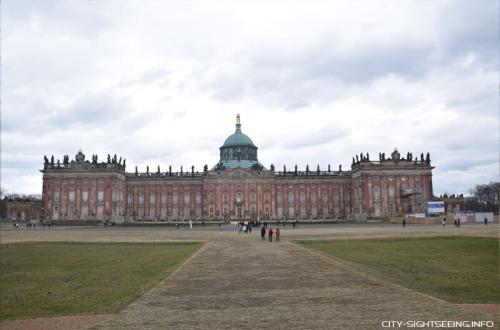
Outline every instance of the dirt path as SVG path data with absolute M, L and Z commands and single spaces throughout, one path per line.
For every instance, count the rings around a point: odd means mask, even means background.
M 287 242 L 279 244 L 264 242 L 256 235 L 249 236 L 233 234 L 221 239 L 212 241 L 186 265 L 166 281 L 118 314 L 113 320 L 99 324 L 97 329 L 152 329 L 179 328 L 188 329 L 221 328 L 378 328 L 383 320 L 491 320 L 485 315 L 460 309 L 455 305 L 439 301 L 358 273 L 335 261 Z
M 26 320 L 17 320 L 4 322 L 0 326 L 0 330 L 74 330 L 86 328 L 107 320 L 112 319 L 114 315 L 110 314 L 104 314 L 100 315 L 93 315 L 71 316 L 54 317 L 38 318 Z

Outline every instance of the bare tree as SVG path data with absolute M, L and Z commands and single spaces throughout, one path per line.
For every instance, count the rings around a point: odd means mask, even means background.
M 497 213 L 499 208 L 500 196 L 500 182 L 491 182 L 487 184 L 477 185 L 470 191 L 478 203 L 482 205 L 485 211 L 491 211 Z

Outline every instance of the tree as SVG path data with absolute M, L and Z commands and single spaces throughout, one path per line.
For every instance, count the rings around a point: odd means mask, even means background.
M 498 212 L 499 205 L 500 199 L 500 182 L 491 182 L 487 184 L 477 185 L 471 190 L 471 194 L 472 194 L 479 204 L 483 205 L 485 211 Z

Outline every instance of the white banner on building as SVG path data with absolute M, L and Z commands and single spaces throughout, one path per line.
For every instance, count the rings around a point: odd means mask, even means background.
M 443 201 L 431 201 L 427 203 L 428 205 L 428 214 L 436 214 L 445 213 L 445 206 Z

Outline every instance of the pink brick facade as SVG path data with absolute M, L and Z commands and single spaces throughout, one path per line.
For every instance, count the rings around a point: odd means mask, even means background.
M 395 161 L 390 159 L 374 162 L 365 159 L 354 163 L 350 171 L 333 171 L 287 172 L 262 169 L 258 170 L 239 168 L 198 172 L 168 173 L 127 173 L 121 164 L 73 162 L 59 166 L 46 165 L 43 171 L 43 191 L 42 206 L 44 218 L 52 220 L 167 221 L 205 220 L 268 219 L 317 219 L 344 218 L 356 215 L 363 217 L 380 217 L 425 212 L 426 202 L 432 198 L 432 168 L 429 163 L 404 160 Z

